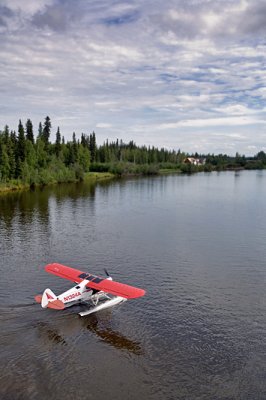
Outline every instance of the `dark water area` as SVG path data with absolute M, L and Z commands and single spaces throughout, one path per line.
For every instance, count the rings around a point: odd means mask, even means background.
M 30 192 L 13 193 L 0 197 L 0 352 L 0 400 L 49 399 L 154 399 L 198 399 L 236 399 L 247 400 L 266 399 L 266 171 L 242 171 L 191 175 L 178 175 L 115 181 L 97 184 L 60 185 Z M 48 286 L 57 294 L 71 287 L 71 283 L 44 272 L 44 265 L 56 261 L 100 276 L 106 267 L 115 280 L 147 289 L 147 296 L 129 301 L 111 310 L 105 310 L 83 318 L 78 315 L 81 305 L 61 311 L 43 310 L 32 298 Z

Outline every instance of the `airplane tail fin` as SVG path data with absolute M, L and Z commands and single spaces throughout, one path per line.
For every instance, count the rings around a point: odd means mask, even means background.
M 65 307 L 63 302 L 57 298 L 55 294 L 48 288 L 43 292 L 43 294 L 41 300 L 41 304 L 42 308 L 47 308 L 58 309 L 64 309 Z

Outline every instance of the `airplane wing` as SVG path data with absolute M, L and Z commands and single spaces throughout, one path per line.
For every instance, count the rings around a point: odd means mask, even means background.
M 45 266 L 45 271 L 58 276 L 62 278 L 67 279 L 76 283 L 77 283 L 81 282 L 84 278 L 83 279 L 79 276 L 84 273 L 82 271 L 72 268 L 63 265 L 58 263 L 53 263 Z
M 45 270 L 50 273 L 77 283 L 79 283 L 85 279 L 89 281 L 86 286 L 90 288 L 112 294 L 116 296 L 120 296 L 128 299 L 141 297 L 145 294 L 145 290 L 128 285 L 97 276 L 69 267 L 56 263 L 46 265 Z

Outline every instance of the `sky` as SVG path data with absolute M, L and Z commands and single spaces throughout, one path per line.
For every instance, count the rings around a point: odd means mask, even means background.
M 12 129 L 17 130 L 19 118 L 25 124 L 28 117 L 32 120 L 35 134 L 47 115 L 51 118 L 53 142 L 58 125 L 65 140 L 71 140 L 74 130 L 77 137 L 95 131 L 98 145 L 107 140 L 121 139 L 125 142 L 132 140 L 138 145 L 161 147 L 189 152 L 256 155 L 260 150 L 266 151 L 266 0 L 260 0 L 37 0 L 0 0 L 0 130 L 7 124 Z

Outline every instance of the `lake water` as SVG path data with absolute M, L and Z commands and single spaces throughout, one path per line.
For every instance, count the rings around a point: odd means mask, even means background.
M 0 347 L 1 351 L 0 378 L 0 398 L 4 400 L 59 399 L 174 399 L 249 400 L 266 399 L 266 171 L 244 171 L 203 174 L 164 176 L 113 181 L 94 185 L 88 184 L 62 185 L 29 192 L 15 193 L 0 197 Z M 82 306 L 76 306 L 63 311 L 44 310 L 32 300 L 48 286 L 57 294 L 71 287 L 71 283 L 44 272 L 44 265 L 55 261 L 102 276 L 105 267 L 116 280 L 147 289 L 146 297 L 129 301 L 112 310 L 107 310 L 82 318 L 77 315 Z

